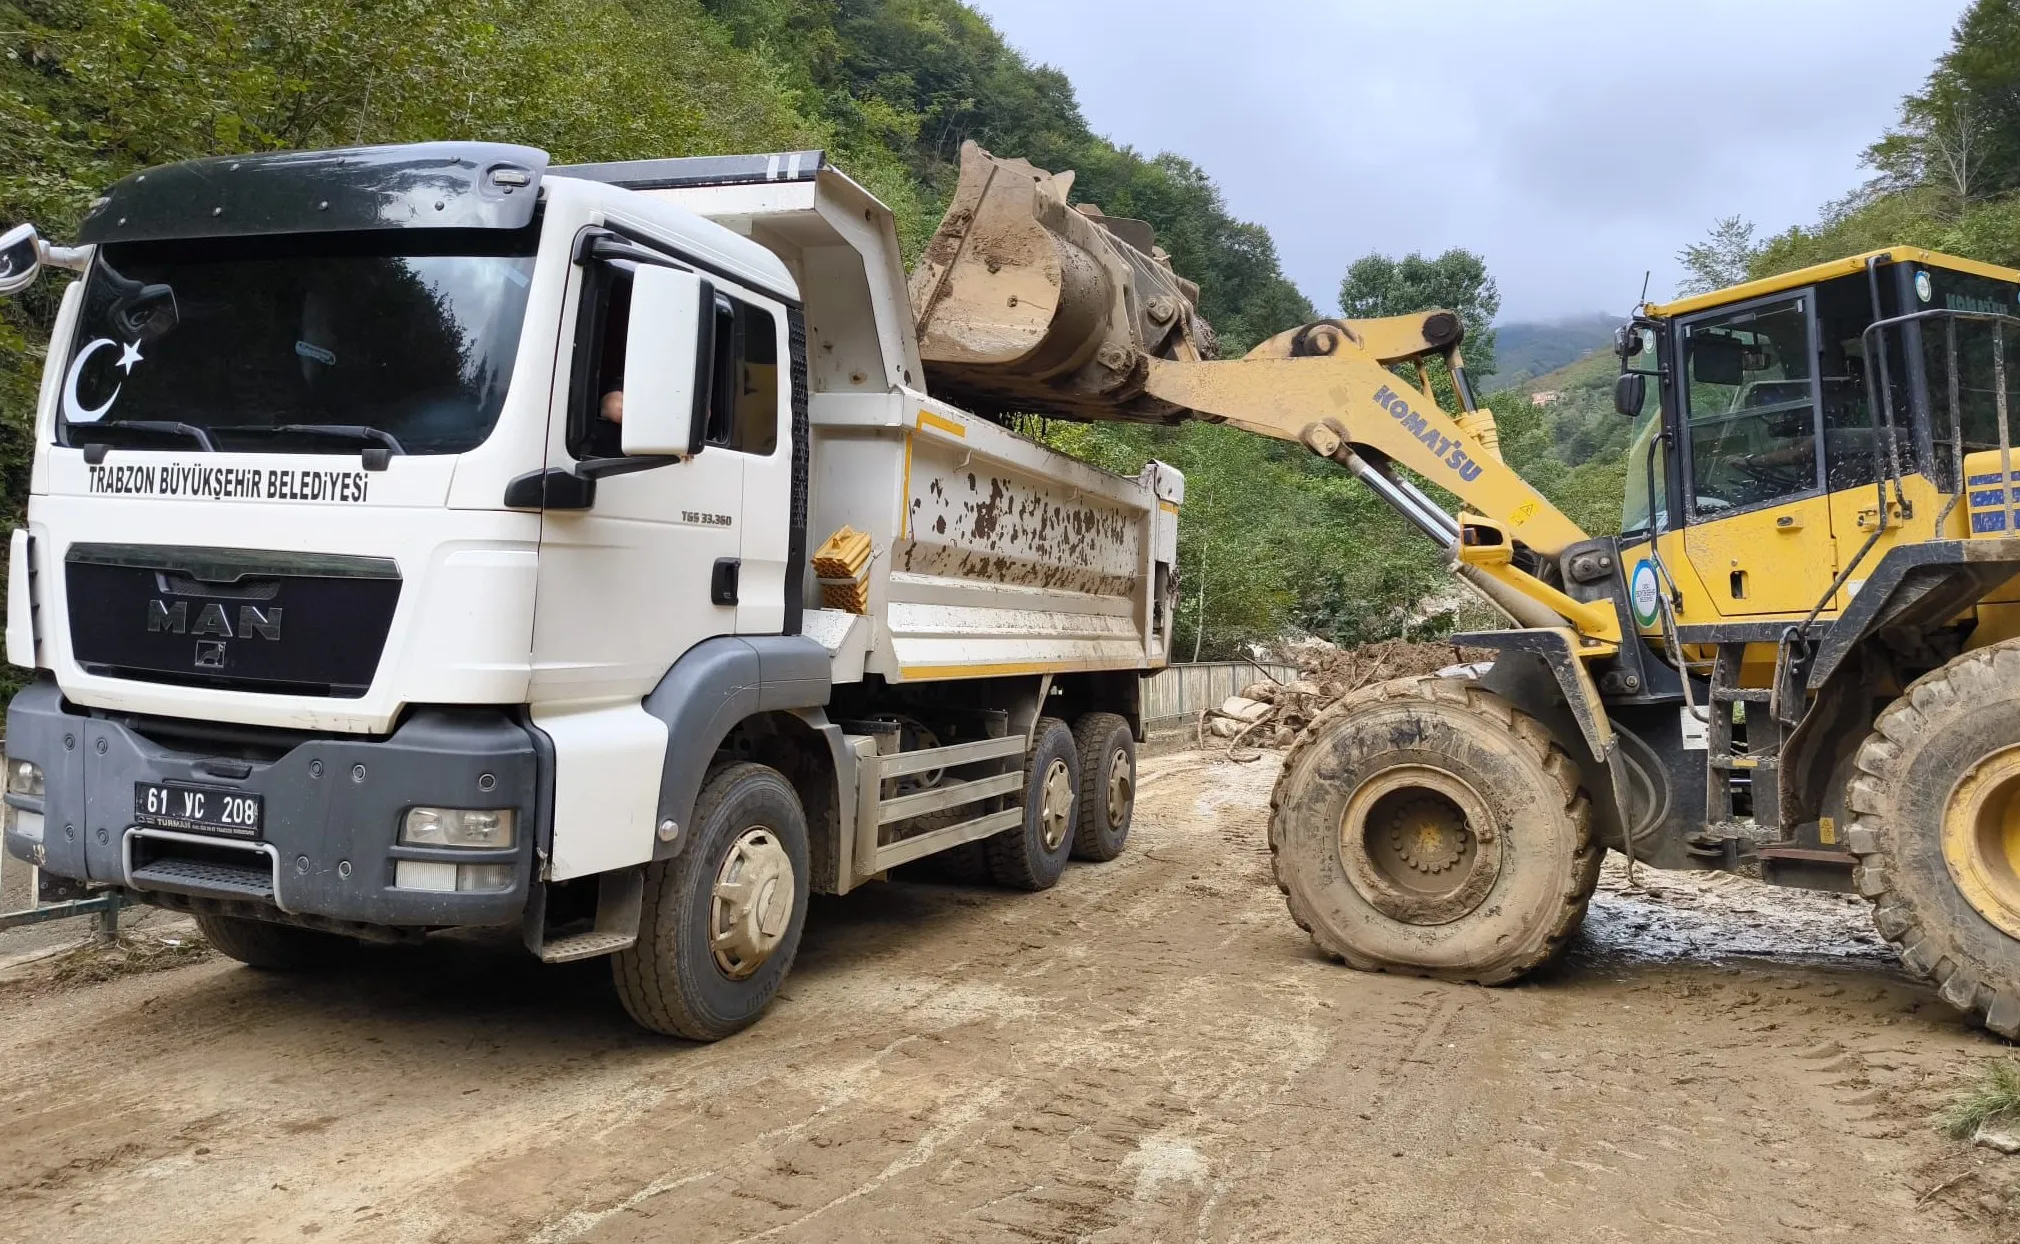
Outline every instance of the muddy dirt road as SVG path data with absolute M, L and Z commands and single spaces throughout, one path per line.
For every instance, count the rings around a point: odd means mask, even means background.
M 1870 940 L 1865 910 L 1832 897 L 1780 895 L 1738 880 L 1661 878 L 1652 894 L 1603 893 L 1576 955 L 1546 979 L 1497 991 L 1351 973 L 1316 956 L 1269 884 L 1262 823 L 1275 759 L 1243 767 L 1184 752 L 1146 760 L 1136 838 L 1114 865 L 1078 867 L 1046 895 L 900 883 L 817 904 L 786 1000 L 754 1030 L 709 1048 L 667 1043 L 630 1027 L 599 963 L 542 969 L 505 941 L 453 940 L 369 956 L 366 967 L 335 979 L 280 979 L 217 960 L 80 988 L 52 987 L 47 961 L 0 974 L 0 1239 L 12 1241 L 466 1241 L 1241 1240 L 1995 1240 L 2015 1229 L 1996 1204 L 2020 1162 L 1962 1148 L 1931 1132 L 1926 1115 L 1998 1043 L 1960 1027 L 1930 993 L 1901 979 Z M 1793 944 L 1815 953 L 1783 961 L 1753 953 Z

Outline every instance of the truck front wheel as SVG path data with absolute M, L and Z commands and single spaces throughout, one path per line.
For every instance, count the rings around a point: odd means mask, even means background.
M 694 836 L 682 854 L 647 867 L 638 942 L 613 957 L 613 974 L 619 997 L 636 1022 L 654 1031 L 698 1041 L 720 1040 L 754 1022 L 771 1002 L 793 962 L 805 920 L 809 889 L 808 833 L 803 808 L 791 784 L 773 768 L 743 762 L 720 770 L 708 779 L 696 803 Z

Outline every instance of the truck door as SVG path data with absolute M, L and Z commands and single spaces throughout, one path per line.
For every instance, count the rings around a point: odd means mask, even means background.
M 1836 574 L 1835 549 L 1824 480 L 1813 291 L 1803 290 L 1718 310 L 1682 325 L 1686 524 L 1680 536 L 1685 555 L 1721 617 L 1807 613 L 1824 595 Z
M 587 509 L 549 508 L 543 520 L 534 634 L 534 699 L 554 701 L 641 695 L 689 648 L 712 635 L 779 632 L 783 611 L 790 473 L 788 374 L 784 306 L 717 280 L 713 395 L 705 449 L 691 458 L 599 477 Z M 570 367 L 557 374 L 549 441 L 549 468 L 572 469 L 582 461 L 620 457 L 624 361 L 634 351 L 662 348 L 652 324 L 631 321 L 631 261 L 591 261 L 578 271 L 579 303 Z

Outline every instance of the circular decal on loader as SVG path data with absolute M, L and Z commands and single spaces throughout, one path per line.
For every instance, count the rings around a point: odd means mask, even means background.
M 1652 626 L 1659 620 L 1659 586 L 1656 572 L 1651 560 L 1643 559 L 1635 565 L 1630 582 L 1630 598 L 1632 611 L 1637 622 L 1642 626 Z
M 1930 274 L 1924 270 L 1916 273 L 1914 279 L 1914 286 L 1918 299 L 1925 303 L 1930 302 L 1932 298 L 1932 283 Z

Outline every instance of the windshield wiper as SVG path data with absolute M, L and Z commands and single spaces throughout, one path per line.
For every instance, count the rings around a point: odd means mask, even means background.
M 86 426 L 81 441 L 86 450 L 87 462 L 92 460 L 92 445 L 109 448 L 102 436 L 108 432 L 142 433 L 157 437 L 171 436 L 193 441 L 204 452 L 216 452 L 216 447 L 206 429 L 178 421 L 140 420 L 122 420 Z M 69 430 L 74 441 L 80 439 L 80 428 L 73 424 Z M 102 450 L 97 456 L 102 459 Z
M 311 423 L 293 423 L 281 425 L 242 425 L 216 428 L 218 432 L 229 434 L 248 433 L 257 434 L 319 436 L 356 442 L 362 441 L 385 447 L 392 454 L 405 455 L 406 451 L 398 439 L 389 432 L 371 426 Z

